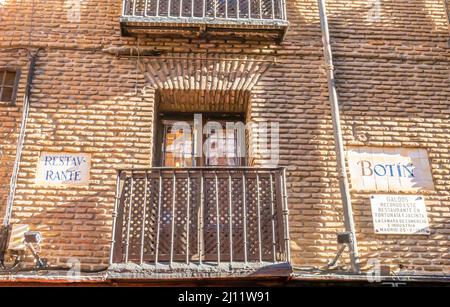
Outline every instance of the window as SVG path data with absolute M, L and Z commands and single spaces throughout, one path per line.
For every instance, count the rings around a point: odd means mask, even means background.
M 15 99 L 18 83 L 18 78 L 19 74 L 17 70 L 11 69 L 0 69 L 0 101 L 3 102 L 13 104 L 15 103 Z
M 161 123 L 162 138 L 160 143 L 161 147 L 160 160 L 160 165 L 168 167 L 218 166 L 237 166 L 244 165 L 245 159 L 245 131 L 238 129 L 245 125 L 235 117 L 225 118 L 203 117 L 200 123 L 193 121 L 194 115 L 190 115 L 180 119 L 169 119 L 166 117 L 162 118 Z M 199 126 L 202 127 L 200 132 L 197 130 Z
M 162 165 L 169 167 L 189 167 L 194 165 L 194 141 L 193 143 L 194 134 L 192 130 L 192 123 L 188 122 L 188 127 L 183 132 L 177 121 L 163 120 L 163 133 L 162 156 Z

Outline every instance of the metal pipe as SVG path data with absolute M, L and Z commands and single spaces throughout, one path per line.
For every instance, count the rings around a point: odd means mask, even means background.
M 339 183 L 340 191 L 344 213 L 344 222 L 346 231 L 350 233 L 351 237 L 350 250 L 350 254 L 352 270 L 355 274 L 360 272 L 358 252 L 352 208 L 345 161 L 344 148 L 340 123 L 339 107 L 336 86 L 335 87 L 334 71 L 328 23 L 326 12 L 325 0 L 318 0 L 319 11 L 322 34 L 324 58 L 325 59 L 328 82 L 329 94 L 329 100 L 331 108 L 334 138 L 336 150 L 337 168 L 339 179 Z
M 35 68 L 38 55 L 41 50 L 39 48 L 36 52 L 30 55 L 30 59 L 28 72 L 27 81 L 23 103 L 22 112 L 22 116 L 20 130 L 18 139 L 17 143 L 15 160 L 12 175 L 10 181 L 10 187 L 6 206 L 5 215 L 3 221 L 3 226 L 8 226 L 11 218 L 16 189 L 17 179 L 19 171 L 19 166 L 22 154 L 25 137 L 27 121 L 28 119 L 30 102 L 32 82 L 34 77 L 35 72 Z

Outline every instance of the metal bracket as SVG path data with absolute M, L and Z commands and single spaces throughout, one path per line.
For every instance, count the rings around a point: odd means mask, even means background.
M 337 243 L 340 244 L 348 244 L 352 243 L 352 237 L 351 232 L 342 232 L 337 234 Z
M 331 268 L 335 267 L 339 259 L 347 247 L 351 244 L 353 240 L 351 232 L 340 232 L 342 233 L 337 233 L 337 242 L 340 246 L 340 247 L 335 257 L 328 263 L 327 268 Z
M 331 262 L 328 263 L 327 268 L 329 269 L 334 267 L 338 261 L 345 249 L 346 249 L 347 245 L 345 244 L 346 245 L 341 245 L 341 246 L 338 251 L 336 255 Z

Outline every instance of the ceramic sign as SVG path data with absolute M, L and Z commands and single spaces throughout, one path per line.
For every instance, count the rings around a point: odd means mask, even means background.
M 371 195 L 371 207 L 375 234 L 407 234 L 426 235 L 430 234 L 425 202 L 423 196 L 411 195 Z
M 396 192 L 400 191 L 415 192 L 425 190 L 433 190 L 434 187 L 428 157 L 426 150 L 417 148 L 387 148 L 365 147 L 352 147 L 348 149 L 347 154 L 351 178 L 352 189 L 358 191 L 375 191 Z
M 90 169 L 90 155 L 82 153 L 65 153 L 43 152 L 40 157 L 36 177 L 36 183 L 43 185 L 89 185 Z

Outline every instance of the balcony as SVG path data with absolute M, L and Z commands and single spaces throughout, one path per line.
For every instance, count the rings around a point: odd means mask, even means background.
M 160 36 L 166 37 L 171 36 L 217 38 L 237 38 L 281 41 L 285 34 L 288 24 L 286 16 L 285 0 L 123 0 L 123 9 L 120 21 L 123 36 L 137 35 Z
M 178 272 L 207 269 L 209 277 L 212 272 L 251 271 L 273 267 L 288 267 L 290 258 L 289 247 L 288 216 L 284 168 L 219 167 L 171 168 L 164 167 L 141 170 L 122 170 L 118 172 L 117 185 L 117 193 L 110 263 L 112 268 L 134 267 L 134 271 L 144 268 L 160 272 L 173 271 L 175 267 Z

